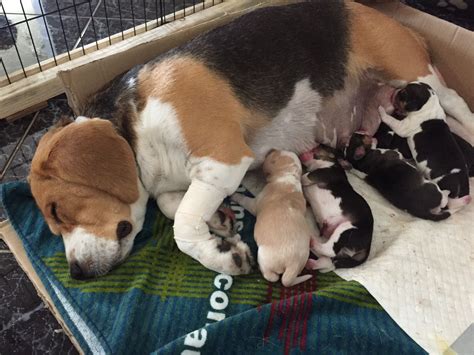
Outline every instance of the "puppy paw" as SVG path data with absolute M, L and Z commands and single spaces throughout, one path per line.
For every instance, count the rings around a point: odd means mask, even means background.
M 229 275 L 249 274 L 253 268 L 255 263 L 248 245 L 240 240 L 240 236 L 225 239 L 211 235 L 211 239 L 196 242 L 176 241 L 179 249 L 201 263 L 202 265 L 211 270 Z
M 305 268 L 308 270 L 318 270 L 323 273 L 329 272 L 334 270 L 336 268 L 335 267 L 331 259 L 331 258 L 322 256 L 324 257 L 319 257 L 317 260 L 313 259 L 308 259 L 307 264 L 306 262 Z

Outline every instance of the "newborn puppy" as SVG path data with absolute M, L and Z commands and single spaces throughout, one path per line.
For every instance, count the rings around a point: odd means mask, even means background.
M 303 269 L 309 257 L 309 248 L 312 231 L 305 218 L 306 204 L 303 194 L 301 184 L 302 167 L 298 157 L 293 153 L 284 151 L 272 150 L 267 156 L 263 165 L 263 169 L 267 183 L 263 190 L 255 199 L 239 194 L 233 194 L 232 199 L 257 217 L 254 233 L 255 239 L 258 246 L 258 261 L 262 274 L 268 281 L 276 282 L 282 273 L 282 283 L 286 288 L 310 279 L 313 275 L 306 275 L 298 276 Z
M 441 190 L 449 191 L 448 207 L 452 213 L 470 203 L 468 174 L 465 159 L 446 123 L 446 116 L 434 91 L 426 84 L 418 82 L 413 82 L 397 92 L 395 97 L 394 104 L 396 111 L 405 118 L 398 120 L 385 112 L 383 108 L 379 108 L 381 119 L 399 136 L 407 139 L 411 153 L 418 167 L 426 178 L 437 183 Z
M 348 145 L 345 149 L 345 157 L 352 164 L 353 172 L 379 191 L 388 200 L 397 207 L 408 212 L 414 216 L 435 221 L 439 221 L 450 217 L 450 212 L 442 210 L 447 206 L 448 192 L 442 192 L 436 184 L 425 179 L 416 167 L 403 160 L 401 154 L 393 150 L 377 149 L 373 146 L 371 137 L 360 133 L 354 133 Z
M 303 191 L 306 198 L 311 206 L 323 238 L 327 238 L 327 242 L 321 243 L 313 237 L 311 244 L 311 250 L 318 256 L 318 260 L 309 259 L 306 267 L 310 269 L 324 269 L 328 271 L 335 268 L 348 268 L 357 266 L 364 262 L 369 255 L 373 230 L 373 218 L 371 210 L 366 201 L 351 186 L 343 169 L 337 159 L 335 150 L 329 147 L 319 146 L 311 152 L 303 154 L 300 158 L 309 171 L 302 177 Z M 330 263 L 327 258 L 331 259 Z

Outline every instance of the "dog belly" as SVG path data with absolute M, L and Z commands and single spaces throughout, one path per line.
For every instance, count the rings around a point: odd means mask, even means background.
M 344 89 L 337 92 L 330 97 L 323 97 L 316 91 L 312 89 L 308 79 L 301 80 L 295 86 L 294 93 L 287 106 L 271 119 L 269 124 L 259 130 L 252 140 L 248 142 L 256 157 L 256 159 L 251 168 L 259 167 L 270 149 L 290 150 L 298 154 L 309 150 L 314 147 L 316 143 L 324 144 L 335 148 L 344 146 L 355 131 L 363 130 L 370 135 L 375 134 L 381 122 L 377 108 L 380 104 L 388 111 L 392 110 L 391 101 L 391 95 L 394 89 L 386 85 L 381 85 L 373 79 L 365 78 L 360 82 L 355 80 L 347 80 Z
M 341 198 L 334 196 L 330 190 L 320 188 L 316 185 L 311 185 L 303 188 L 304 194 L 307 200 L 310 204 L 314 215 L 319 227 L 329 233 L 342 222 L 346 220 L 340 207 Z

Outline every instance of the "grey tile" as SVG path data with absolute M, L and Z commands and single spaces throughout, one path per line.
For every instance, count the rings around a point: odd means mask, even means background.
M 77 354 L 70 341 L 62 331 L 56 320 L 38 296 L 34 287 L 16 262 L 13 255 L 9 253 L 0 253 L 0 350 L 2 354 L 31 354 L 35 353 L 66 354 Z

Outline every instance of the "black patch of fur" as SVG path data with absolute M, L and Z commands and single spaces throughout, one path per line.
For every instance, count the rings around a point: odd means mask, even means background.
M 96 94 L 89 98 L 81 111 L 81 115 L 92 118 L 96 117 L 109 120 L 114 124 L 119 134 L 125 138 L 129 144 L 133 147 L 136 139 L 133 127 L 134 108 L 133 106 L 136 101 L 136 88 L 129 88 L 128 81 L 129 80 L 137 77 L 139 70 L 144 66 L 140 65 L 133 68 L 126 73 L 117 77 L 107 84 Z
M 356 192 L 350 184 L 343 168 L 336 162 L 332 167 L 319 169 L 315 170 L 308 175 L 309 179 L 320 187 L 330 191 L 333 196 L 341 198 L 340 207 L 344 215 L 356 228 L 351 229 L 342 233 L 337 243 L 334 244 L 334 251 L 336 255 L 333 259 L 333 263 L 337 268 L 352 267 L 362 264 L 367 258 L 369 254 L 371 245 L 373 230 L 373 216 L 370 207 L 363 197 Z M 365 252 L 365 257 L 358 260 L 352 258 L 344 254 L 338 255 L 343 247 L 359 252 Z
M 395 134 L 389 126 L 383 122 L 382 122 L 374 136 L 377 140 L 377 148 L 390 149 L 399 151 L 405 159 L 412 159 L 411 151 L 408 145 L 407 139 L 399 136 Z M 392 132 L 393 134 L 388 133 Z
M 397 93 L 397 99 L 404 104 L 404 108 L 406 112 L 411 112 L 420 110 L 430 98 L 432 94 L 430 86 L 424 83 L 418 82 L 416 83 L 411 83 Z
M 463 154 L 460 149 L 451 133 L 449 128 L 445 121 L 436 119 L 426 121 L 421 124 L 422 131 L 418 133 L 413 137 L 415 149 L 417 153 L 416 159 L 418 162 L 427 161 L 427 167 L 432 170 L 430 174 L 432 179 L 445 175 L 447 175 L 438 182 L 439 187 L 443 190 L 449 190 L 451 198 L 461 197 L 469 194 L 469 183 L 466 165 Z M 460 169 L 460 173 L 450 174 L 452 169 Z
M 227 252 L 231 249 L 232 245 L 231 243 L 223 239 L 221 243 L 220 244 L 219 243 L 217 247 L 219 251 L 219 252 L 223 253 Z
M 363 145 L 361 135 L 357 134 L 353 134 L 349 145 L 346 150 L 346 159 L 352 164 L 354 168 L 366 174 L 365 180 L 376 189 L 389 201 L 398 208 L 408 211 L 412 215 L 425 219 L 437 221 L 445 219 L 450 216 L 450 212 L 445 212 L 438 215 L 431 213 L 431 210 L 439 206 L 441 202 L 442 195 L 433 183 L 425 183 L 422 175 L 417 168 L 401 159 L 397 153 L 393 151 L 387 151 L 383 153 L 377 149 L 371 149 L 370 146 L 365 146 L 366 154 L 362 159 L 354 160 L 355 151 L 359 146 Z
M 284 6 L 277 6 L 258 9 L 235 20 L 228 24 L 202 35 L 176 51 L 179 55 L 188 53 L 202 60 L 213 69 L 229 80 L 235 92 L 245 105 L 272 115 L 284 107 L 293 95 L 295 83 L 308 77 L 312 87 L 325 97 L 344 87 L 349 46 L 348 21 L 348 12 L 342 0 L 319 0 Z
M 474 147 L 469 143 L 462 138 L 456 135 L 457 134 L 452 134 L 454 138 L 464 157 L 466 164 L 469 176 L 474 176 Z
M 238 253 L 233 253 L 232 256 L 234 262 L 237 266 L 237 267 L 241 268 L 243 263 L 242 259 Z

